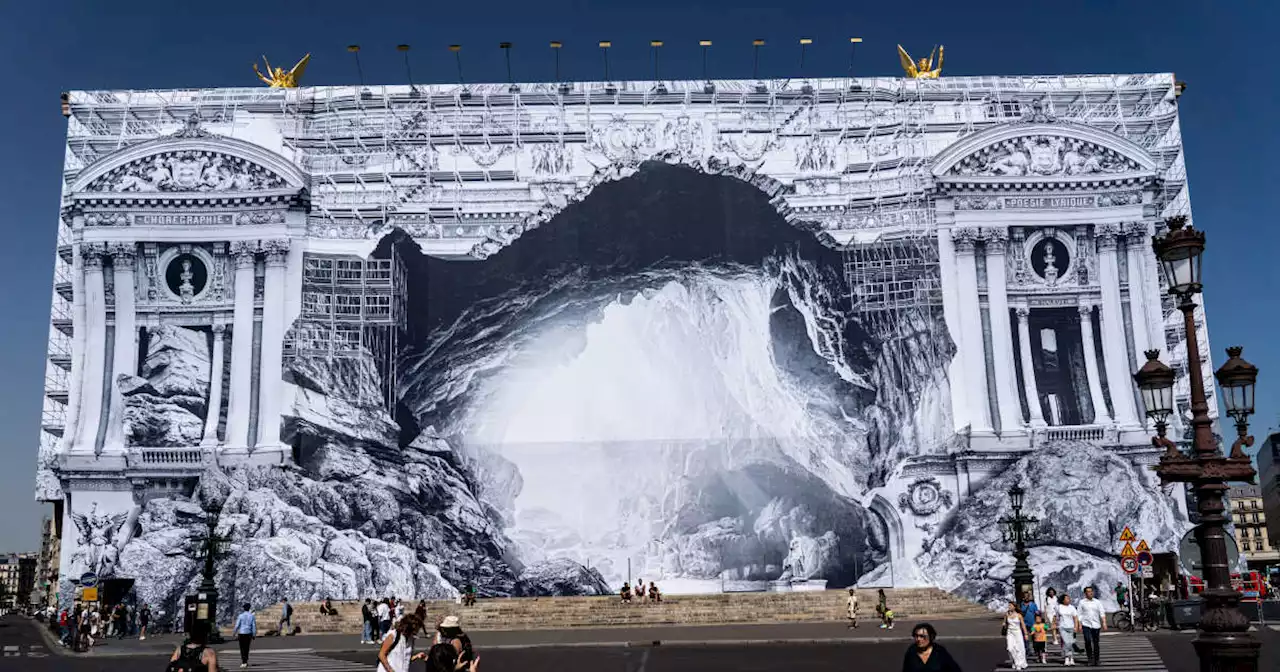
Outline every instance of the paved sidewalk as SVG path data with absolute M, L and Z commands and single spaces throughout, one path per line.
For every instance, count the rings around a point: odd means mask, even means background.
M 902 621 L 893 630 L 881 629 L 874 623 L 850 630 L 843 622 L 805 623 L 583 628 L 555 630 L 487 631 L 470 631 L 475 647 L 487 649 L 562 647 L 609 647 L 705 645 L 820 644 L 906 642 L 914 622 Z M 105 641 L 88 653 L 76 654 L 58 645 L 44 626 L 39 626 L 50 648 L 57 655 L 93 657 L 111 657 L 168 654 L 182 641 L 182 635 L 159 635 L 140 642 L 136 638 Z M 254 651 L 302 651 L 324 653 L 341 653 L 373 650 L 373 645 L 360 645 L 358 636 L 320 634 L 264 638 L 254 640 Z M 998 618 L 934 620 L 940 639 L 960 640 L 973 639 L 1000 639 Z M 235 643 L 230 641 L 215 648 L 221 652 L 237 650 Z

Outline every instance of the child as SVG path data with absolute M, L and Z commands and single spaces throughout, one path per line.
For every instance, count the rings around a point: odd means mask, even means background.
M 1046 664 L 1046 645 L 1048 634 L 1048 629 L 1042 613 L 1037 613 L 1031 631 L 1031 635 L 1034 653 L 1039 659 L 1042 664 Z

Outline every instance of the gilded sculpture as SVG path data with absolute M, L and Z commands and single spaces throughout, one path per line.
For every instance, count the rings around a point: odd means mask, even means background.
M 263 59 L 268 74 L 264 75 L 259 69 L 257 63 L 253 64 L 253 69 L 258 78 L 272 88 L 295 88 L 299 86 L 299 81 L 305 71 L 311 55 L 307 54 L 291 69 L 287 72 L 281 67 L 272 68 L 264 54 Z
M 902 46 L 898 44 L 898 51 L 900 58 L 901 64 L 908 78 L 919 79 L 936 79 L 940 76 L 943 60 L 943 47 L 939 46 L 932 50 L 928 58 L 914 60 Z M 935 65 L 935 54 L 936 56 L 936 68 Z

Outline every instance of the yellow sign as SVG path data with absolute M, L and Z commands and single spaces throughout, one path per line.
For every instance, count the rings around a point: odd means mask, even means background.
M 1137 552 L 1141 553 L 1142 552 L 1149 552 L 1150 548 L 1146 540 L 1141 540 L 1136 548 Z
M 98 590 L 95 586 L 91 588 L 83 588 L 81 597 L 82 601 L 93 602 L 98 600 Z
M 1120 535 L 1119 540 L 1125 542 L 1131 542 L 1137 540 L 1136 536 L 1128 526 L 1126 526 Z
M 1137 554 L 1133 547 L 1131 543 L 1126 542 L 1124 547 L 1120 555 L 1122 559 L 1123 558 L 1136 558 Z

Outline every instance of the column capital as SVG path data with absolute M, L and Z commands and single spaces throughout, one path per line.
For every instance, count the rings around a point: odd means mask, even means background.
M 105 256 L 107 256 L 108 252 L 105 244 L 93 242 L 91 243 L 82 243 L 80 246 L 80 253 L 86 270 L 101 270 Z
M 1014 307 L 1016 315 L 1019 321 L 1024 323 L 1029 319 L 1030 307 L 1026 305 L 1019 305 Z
M 214 323 L 212 326 L 212 330 L 214 334 L 218 335 L 223 334 L 226 330 L 226 325 L 222 323 Z
M 284 264 L 290 248 L 290 240 L 287 238 L 280 238 L 261 241 L 261 248 L 265 256 L 266 262 L 270 264 Z
M 135 243 L 120 242 L 110 244 L 109 249 L 109 253 L 113 260 L 114 267 L 118 270 L 133 270 L 135 266 L 136 254 L 136 247 Z
M 255 256 L 258 250 L 258 245 L 256 241 L 236 241 L 231 244 L 231 254 L 234 258 L 235 268 L 253 267 L 255 260 Z
M 1124 232 L 1127 237 L 1128 244 L 1141 246 L 1144 245 L 1150 245 L 1151 234 L 1149 225 L 1144 222 L 1130 222 L 1123 225 Z
M 1081 303 L 1077 306 L 1077 310 L 1082 319 L 1091 320 L 1093 312 L 1094 305 L 1090 303 Z
M 1003 228 L 989 228 L 982 231 L 988 254 L 1004 255 L 1007 252 L 1009 241 L 1009 233 L 1007 229 Z
M 1120 225 L 1116 224 L 1108 223 L 1095 226 L 1095 237 L 1099 251 L 1110 250 L 1115 250 L 1119 238 L 1122 234 Z
M 974 227 L 961 227 L 952 229 L 952 237 L 957 251 L 963 253 L 973 253 L 975 244 L 982 238 L 980 230 Z

